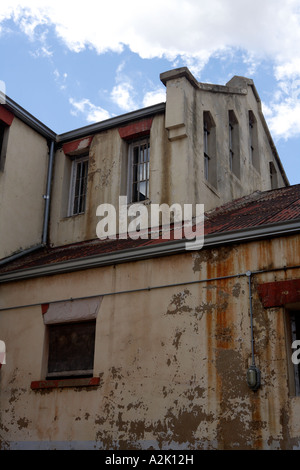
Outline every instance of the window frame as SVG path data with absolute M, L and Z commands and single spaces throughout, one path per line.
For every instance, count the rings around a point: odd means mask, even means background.
M 209 162 L 210 158 L 209 153 L 209 148 L 208 144 L 209 140 L 209 135 L 210 133 L 207 127 L 207 122 L 205 119 L 203 126 L 203 132 L 204 152 L 204 176 L 207 181 L 209 180 Z
M 75 156 L 72 160 L 71 174 L 70 181 L 69 201 L 68 208 L 68 216 L 74 216 L 84 214 L 86 209 L 86 205 L 88 186 L 87 182 L 88 182 L 89 155 L 88 152 L 83 154 Z M 76 191 L 77 171 L 79 164 L 81 167 L 86 166 L 85 176 L 80 178 L 80 189 L 82 186 L 82 180 L 85 179 L 85 189 L 82 194 L 79 188 L 79 193 L 77 207 L 76 212 L 74 209 L 76 195 Z M 83 200 L 83 207 L 80 211 L 80 206 L 82 203 Z
M 248 113 L 249 136 L 249 143 L 250 161 L 254 168 L 259 172 L 260 170 L 259 156 L 258 139 L 257 124 L 257 120 L 252 110 L 249 110 Z
M 150 199 L 150 134 L 141 138 L 131 141 L 128 146 L 128 168 L 127 191 L 128 203 L 142 203 Z M 145 183 L 145 195 L 144 199 L 140 198 L 141 193 L 138 188 L 139 188 L 141 183 Z M 146 151 L 143 155 L 146 153 L 146 157 L 140 161 L 141 154 L 139 150 L 144 146 L 146 146 Z M 138 159 L 137 163 L 134 162 L 134 154 L 136 149 L 138 149 Z M 136 165 L 136 180 L 134 180 L 134 166 Z M 140 178 L 140 170 L 142 167 L 143 178 Z M 137 189 L 134 191 L 134 185 L 137 185 Z
M 271 189 L 277 189 L 278 187 L 278 177 L 276 168 L 273 162 L 269 162 L 269 169 L 270 177 Z
M 229 155 L 229 167 L 231 172 L 238 178 L 240 178 L 240 153 L 239 130 L 239 124 L 235 114 L 233 110 L 228 110 L 228 135 L 229 143 L 228 147 Z
M 217 160 L 216 137 L 216 125 L 210 112 L 205 110 L 203 113 L 203 140 L 204 176 L 204 180 L 217 189 L 217 175 L 218 171 L 217 166 Z
M 80 321 L 65 322 L 55 323 L 47 325 L 47 357 L 46 376 L 46 380 L 58 380 L 74 378 L 89 378 L 93 377 L 95 354 L 96 328 L 96 322 L 95 318 L 90 320 Z M 50 349 L 54 342 L 52 336 L 56 334 L 59 335 L 59 333 L 55 333 L 60 329 L 62 330 L 61 335 L 64 333 L 62 331 L 71 330 L 71 335 L 82 327 L 87 325 L 91 326 L 93 327 L 92 336 L 93 334 L 92 341 L 93 341 L 92 348 L 93 349 L 91 363 L 92 361 L 92 368 L 81 369 L 67 368 L 63 370 L 56 371 L 52 369 L 50 362 L 53 361 L 53 354 L 57 354 L 57 347 L 55 351 Z M 64 359 L 66 356 L 64 354 Z M 74 359 L 74 355 L 72 358 Z
M 290 305 L 286 306 L 284 314 L 285 314 L 286 343 L 287 365 L 288 380 L 289 392 L 290 396 L 296 397 L 300 397 L 300 364 L 294 364 L 292 361 L 292 357 L 294 350 L 292 347 L 292 343 L 296 340 L 300 340 L 300 302 L 294 305 Z M 296 325 L 295 317 L 298 316 L 297 321 L 298 325 Z

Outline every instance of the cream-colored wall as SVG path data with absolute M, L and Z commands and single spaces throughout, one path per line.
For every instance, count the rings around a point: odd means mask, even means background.
M 248 80 L 243 78 L 237 82 L 240 86 L 232 87 L 201 84 L 196 85 L 184 76 L 177 77 L 174 73 L 174 78 L 170 77 L 167 82 L 166 125 L 171 139 L 172 159 L 174 166 L 182 164 L 179 171 L 182 183 L 179 192 L 178 203 L 203 203 L 207 211 L 225 203 L 258 190 L 267 190 L 271 189 L 269 162 L 273 162 L 277 170 L 278 178 L 278 187 L 285 186 L 260 117 L 261 111 L 261 104 L 257 100 L 251 85 L 247 84 Z M 216 138 L 217 183 L 213 185 L 207 182 L 204 176 L 203 111 L 210 111 L 215 124 Z M 234 111 L 239 124 L 240 154 L 240 178 L 236 177 L 231 171 L 229 165 L 229 148 L 228 115 L 229 109 Z M 250 160 L 250 145 L 248 111 L 253 111 L 257 121 L 258 147 L 260 168 L 258 172 Z M 180 110 L 174 111 L 179 106 Z M 176 138 L 172 133 L 176 132 Z
M 247 271 L 267 270 L 272 259 L 272 268 L 300 265 L 299 236 L 293 236 L 178 255 L 23 281 L 0 284 L 0 331 L 7 348 L 6 364 L 0 369 L 0 448 L 73 448 L 136 449 L 140 448 L 259 449 L 289 449 L 300 444 L 299 425 L 300 397 L 289 397 L 287 378 L 287 359 L 283 308 L 264 309 L 257 294 L 257 283 L 299 278 L 300 269 L 269 272 L 253 275 L 253 304 L 255 357 L 262 374 L 262 387 L 255 393 L 246 384 L 246 371 L 251 359 L 250 310 Z M 45 331 L 40 304 L 89 296 L 104 295 L 97 317 L 94 374 L 101 377 L 100 386 L 93 389 L 77 388 L 31 391 L 30 382 L 44 379 Z M 221 280 L 203 281 L 218 277 L 241 274 L 239 276 Z M 119 291 L 144 289 L 140 292 L 113 295 Z M 179 285 L 197 280 L 202 282 L 195 284 Z M 173 284 L 178 286 L 158 288 Z
M 150 135 L 150 197 L 147 203 L 164 204 L 192 204 L 194 208 L 196 204 L 203 204 L 206 211 L 258 190 L 262 191 L 271 189 L 269 164 L 271 160 L 277 169 L 279 187 L 285 185 L 274 156 L 261 117 L 261 106 L 249 80 L 237 77 L 232 82 L 236 87 L 200 84 L 172 71 L 166 83 L 167 95 L 165 114 L 156 115 L 153 119 Z M 96 215 L 97 206 L 104 203 L 114 204 L 118 215 L 119 203 L 119 196 L 127 194 L 127 178 L 128 144 L 121 139 L 117 128 L 97 133 L 94 137 L 90 149 L 90 156 L 86 213 L 67 218 L 67 205 L 69 194 L 71 165 L 69 157 L 65 155 L 61 149 L 56 152 L 51 218 L 51 244 L 60 245 L 96 238 L 96 226 L 100 219 Z M 216 143 L 217 181 L 215 186 L 207 182 L 204 177 L 203 118 L 203 111 L 210 111 L 216 126 Z M 235 176 L 229 169 L 228 110 L 233 110 L 239 123 L 240 155 L 240 177 Z M 257 122 L 259 157 L 259 172 L 250 161 L 250 144 L 248 110 L 253 110 Z
M 96 214 L 97 207 L 101 204 L 108 203 L 114 206 L 118 215 L 119 209 L 119 196 L 127 196 L 127 188 L 128 144 L 121 139 L 117 128 L 94 135 L 89 152 L 88 188 L 85 214 L 67 217 L 67 203 L 69 195 L 71 164 L 70 158 L 63 153 L 62 149 L 57 150 L 55 158 L 51 212 L 51 220 L 50 235 L 51 243 L 55 245 L 62 245 L 79 241 L 97 238 L 96 227 L 100 219 Z M 150 165 L 150 198 L 148 202 L 159 203 L 163 201 L 170 202 L 175 195 L 170 190 L 172 176 L 181 174 L 177 169 L 169 170 L 170 158 L 168 152 L 164 126 L 164 115 L 156 115 L 153 120 L 150 139 L 151 154 Z
M 15 117 L 9 130 L 8 144 L 4 169 L 0 174 L 0 258 L 8 256 L 15 252 L 28 248 L 40 243 L 42 239 L 42 234 L 45 202 L 43 196 L 46 191 L 46 185 L 48 161 L 48 148 L 46 140 L 39 134 Z

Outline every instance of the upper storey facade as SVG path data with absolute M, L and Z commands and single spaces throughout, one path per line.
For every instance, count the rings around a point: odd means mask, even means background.
M 199 83 L 186 67 L 163 73 L 160 78 L 166 88 L 166 102 L 136 111 L 59 135 L 55 134 L 9 99 L 1 107 L 0 119 L 1 131 L 0 201 L 1 205 L 0 249 L 2 258 L 40 243 L 62 245 L 96 238 L 96 228 L 99 218 L 96 214 L 97 207 L 104 203 L 113 204 L 118 211 L 120 196 L 126 197 L 127 204 L 204 204 L 206 211 L 258 190 L 265 190 L 285 186 L 289 184 L 261 110 L 261 103 L 252 80 L 242 77 L 235 77 L 224 86 Z M 10 112 L 9 123 L 3 118 Z

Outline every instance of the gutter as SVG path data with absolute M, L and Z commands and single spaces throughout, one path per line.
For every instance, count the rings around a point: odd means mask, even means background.
M 192 252 L 186 249 L 186 241 L 181 239 L 164 242 L 163 243 L 128 249 L 72 260 L 64 261 L 50 265 L 38 266 L 30 268 L 22 269 L 0 274 L 0 283 L 3 283 L 33 278 L 43 276 L 54 275 L 118 264 L 138 261 L 153 258 Z M 280 222 L 269 224 L 259 227 L 250 228 L 224 233 L 220 232 L 211 234 L 205 236 L 203 249 L 212 248 L 231 244 L 251 242 L 269 238 L 292 235 L 300 232 L 300 218 L 290 221 Z
M 106 130 L 111 129 L 109 128 L 119 127 L 131 121 L 145 118 L 156 114 L 165 112 L 166 102 L 161 103 L 157 104 L 144 108 L 127 113 L 102 121 L 85 126 L 56 136 L 56 142 L 60 144 L 74 140 Z

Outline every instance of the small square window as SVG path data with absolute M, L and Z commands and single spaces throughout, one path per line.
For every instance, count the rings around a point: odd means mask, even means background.
M 76 156 L 72 164 L 71 184 L 70 189 L 69 214 L 70 216 L 80 214 L 85 212 L 86 202 L 87 188 L 88 166 L 88 155 L 77 157 Z
M 84 322 L 52 324 L 48 326 L 48 342 L 49 346 L 48 353 L 48 368 L 47 379 L 78 377 L 89 377 L 93 376 L 94 351 L 95 345 L 95 329 L 96 323 L 94 320 Z

